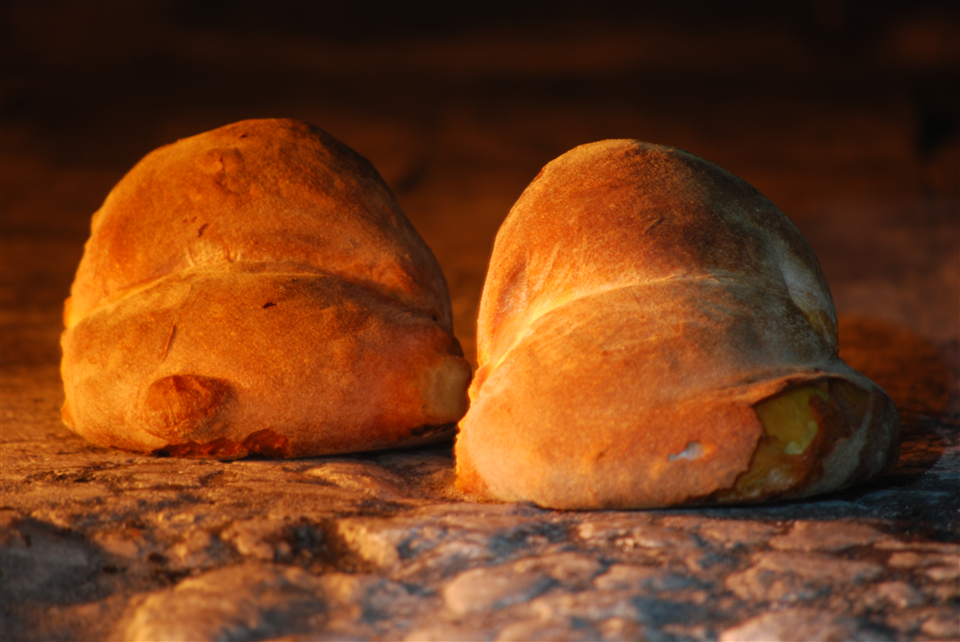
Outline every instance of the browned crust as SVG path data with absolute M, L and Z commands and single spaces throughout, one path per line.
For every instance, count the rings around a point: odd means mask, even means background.
M 367 160 L 319 128 L 296 120 L 269 119 L 242 121 L 159 148 L 140 161 L 112 191 L 93 218 L 92 231 L 71 292 L 67 324 L 68 328 L 99 306 L 123 296 L 124 292 L 189 267 L 237 262 L 285 265 L 285 270 L 330 273 L 378 290 L 434 315 L 445 328 L 452 329 L 446 280 L 428 247 L 412 227 L 375 168 Z
M 270 430 L 289 438 L 288 457 L 361 450 L 418 441 L 424 426 L 442 423 L 429 414 L 421 383 L 424 374 L 449 359 L 468 372 L 457 341 L 423 314 L 399 307 L 388 297 L 333 277 L 235 272 L 220 275 L 189 271 L 170 277 L 143 292 L 100 309 L 63 334 L 64 378 L 74 430 L 98 444 L 146 452 L 192 442 L 203 445 L 223 438 L 239 445 L 257 431 Z M 171 327 L 177 328 L 171 344 Z
M 521 195 L 497 235 L 478 321 L 478 361 L 480 365 L 500 360 L 536 317 L 565 300 L 603 289 L 682 276 L 713 278 L 724 274 L 782 291 L 786 288 L 800 309 L 811 318 L 822 317 L 816 329 L 831 350 L 836 350 L 836 317 L 829 291 L 814 253 L 790 220 L 752 186 L 722 169 L 684 151 L 637 142 L 612 140 L 581 146 L 551 162 Z
M 832 490 L 876 474 L 896 458 L 899 421 L 887 395 L 838 359 L 836 317 L 827 285 L 813 252 L 790 221 L 750 185 L 686 152 L 632 141 L 605 141 L 578 148 L 549 164 L 518 200 L 497 236 L 478 319 L 478 371 L 470 390 L 472 406 L 461 422 L 456 447 L 459 488 L 488 499 L 535 502 L 545 507 L 575 509 L 658 507 L 694 502 L 725 502 L 795 496 Z M 873 409 L 856 417 L 849 404 L 819 409 L 820 433 L 806 456 L 796 485 L 750 498 L 730 489 L 747 469 L 765 432 L 752 406 L 791 387 L 837 380 L 862 391 Z
M 116 186 L 93 219 L 92 231 L 65 309 L 62 372 L 66 395 L 62 418 L 75 431 L 98 444 L 136 451 L 228 459 L 254 454 L 273 457 L 297 457 L 416 444 L 441 438 L 465 411 L 470 369 L 454 336 L 446 281 L 433 255 L 405 217 L 386 185 L 369 162 L 318 128 L 292 120 L 244 121 L 166 146 L 148 155 Z

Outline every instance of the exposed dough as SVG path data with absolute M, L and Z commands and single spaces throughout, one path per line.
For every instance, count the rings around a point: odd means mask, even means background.
M 160 148 L 143 159 L 117 184 L 93 218 L 92 230 L 65 309 L 62 372 L 66 395 L 62 416 L 69 427 L 95 443 L 130 450 L 205 457 L 233 458 L 253 454 L 294 457 L 410 445 L 445 437 L 465 411 L 470 369 L 454 336 L 447 286 L 441 269 L 370 162 L 318 128 L 293 120 L 253 120 L 240 122 Z
M 528 502 L 559 509 L 644 508 L 692 503 L 735 502 L 806 496 L 841 488 L 874 476 L 897 461 L 900 425 L 896 409 L 884 391 L 838 359 L 836 313 L 816 256 L 788 218 L 748 183 L 689 153 L 631 140 L 609 140 L 578 147 L 547 165 L 518 200 L 498 233 L 482 297 L 478 326 L 478 370 L 470 389 L 471 407 L 461 423 L 456 446 L 458 486 L 485 499 Z

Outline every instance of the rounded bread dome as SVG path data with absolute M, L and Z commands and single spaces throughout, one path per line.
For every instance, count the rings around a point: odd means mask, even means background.
M 456 447 L 458 484 L 464 490 L 492 500 L 531 502 L 558 509 L 641 508 L 696 503 L 753 501 L 817 494 L 863 481 L 895 462 L 899 446 L 899 418 L 887 394 L 838 358 L 836 317 L 830 293 L 813 251 L 787 217 L 748 183 L 690 153 L 632 140 L 609 140 L 578 147 L 548 164 L 519 198 L 498 232 L 482 297 L 478 325 L 478 369 L 470 388 L 471 407 L 461 422 Z
M 155 280 L 192 266 L 227 267 L 232 263 L 271 264 L 288 271 L 331 273 L 374 289 L 420 309 L 434 312 L 444 327 L 453 328 L 446 282 L 433 254 L 409 222 L 375 168 L 367 160 L 324 131 L 301 121 L 282 119 L 245 120 L 166 145 L 148 154 L 117 184 L 93 218 L 90 237 L 74 283 L 66 323 L 68 327 L 93 310 Z
M 248 120 L 188 138 L 150 153 L 119 182 L 93 218 L 92 230 L 65 308 L 62 371 L 66 396 L 62 416 L 72 429 L 95 443 L 129 450 L 197 457 L 238 458 L 254 453 L 273 457 L 298 457 L 426 443 L 449 437 L 466 408 L 470 368 L 453 333 L 449 296 L 441 268 L 373 166 L 353 150 L 316 127 L 294 120 Z

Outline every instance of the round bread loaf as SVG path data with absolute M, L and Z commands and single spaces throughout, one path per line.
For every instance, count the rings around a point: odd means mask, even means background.
M 530 502 L 557 509 L 647 508 L 693 503 L 738 502 L 809 496 L 841 488 L 874 476 L 897 461 L 900 426 L 897 410 L 883 390 L 839 360 L 836 316 L 829 290 L 814 253 L 788 218 L 754 188 L 724 170 L 684 151 L 628 140 L 608 140 L 576 148 L 547 165 L 518 200 L 497 235 L 483 294 L 478 322 L 478 369 L 470 389 L 471 407 L 461 422 L 456 447 L 458 486 L 487 499 Z
M 92 231 L 65 307 L 62 372 L 66 396 L 62 418 L 73 430 L 97 444 L 131 450 L 200 457 L 235 458 L 253 454 L 275 457 L 297 457 L 417 444 L 448 437 L 466 409 L 470 368 L 453 333 L 448 291 L 439 265 L 371 164 L 325 132 L 300 121 L 251 119 L 186 139 L 151 152 L 116 185 L 92 220 Z

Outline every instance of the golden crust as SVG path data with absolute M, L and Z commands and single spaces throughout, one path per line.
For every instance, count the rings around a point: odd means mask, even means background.
M 116 185 L 92 220 L 92 232 L 72 288 L 68 328 L 96 308 L 150 282 L 189 267 L 235 263 L 273 264 L 289 271 L 322 271 L 376 289 L 419 309 L 432 312 L 448 331 L 452 324 L 445 279 L 430 250 L 415 231 L 377 171 L 368 161 L 321 129 L 297 120 L 246 120 L 164 146 L 147 155 Z
M 812 250 L 789 220 L 752 187 L 728 173 L 688 153 L 633 141 L 605 141 L 577 148 L 549 164 L 518 200 L 497 236 L 478 319 L 478 371 L 470 390 L 472 406 L 461 422 L 456 447 L 459 487 L 489 499 L 533 502 L 546 507 L 571 509 L 656 507 L 693 502 L 729 502 L 796 496 L 836 489 L 875 474 L 896 460 L 900 422 L 886 394 L 837 358 L 836 317 L 828 288 Z M 770 475 L 747 488 L 740 478 L 760 465 L 754 456 L 769 431 L 755 409 L 762 401 L 804 386 L 816 386 L 829 401 L 808 411 L 820 435 L 802 455 L 784 461 L 805 463 L 786 484 Z M 863 392 L 862 409 L 854 411 L 835 381 Z
M 115 187 L 98 213 L 65 310 L 62 371 L 66 394 L 64 421 L 95 443 L 138 451 L 159 451 L 186 456 L 233 458 L 253 454 L 294 457 L 408 445 L 443 438 L 465 410 L 469 367 L 453 334 L 448 294 L 441 269 L 369 162 L 324 132 L 296 120 L 244 121 L 164 147 L 148 155 Z

